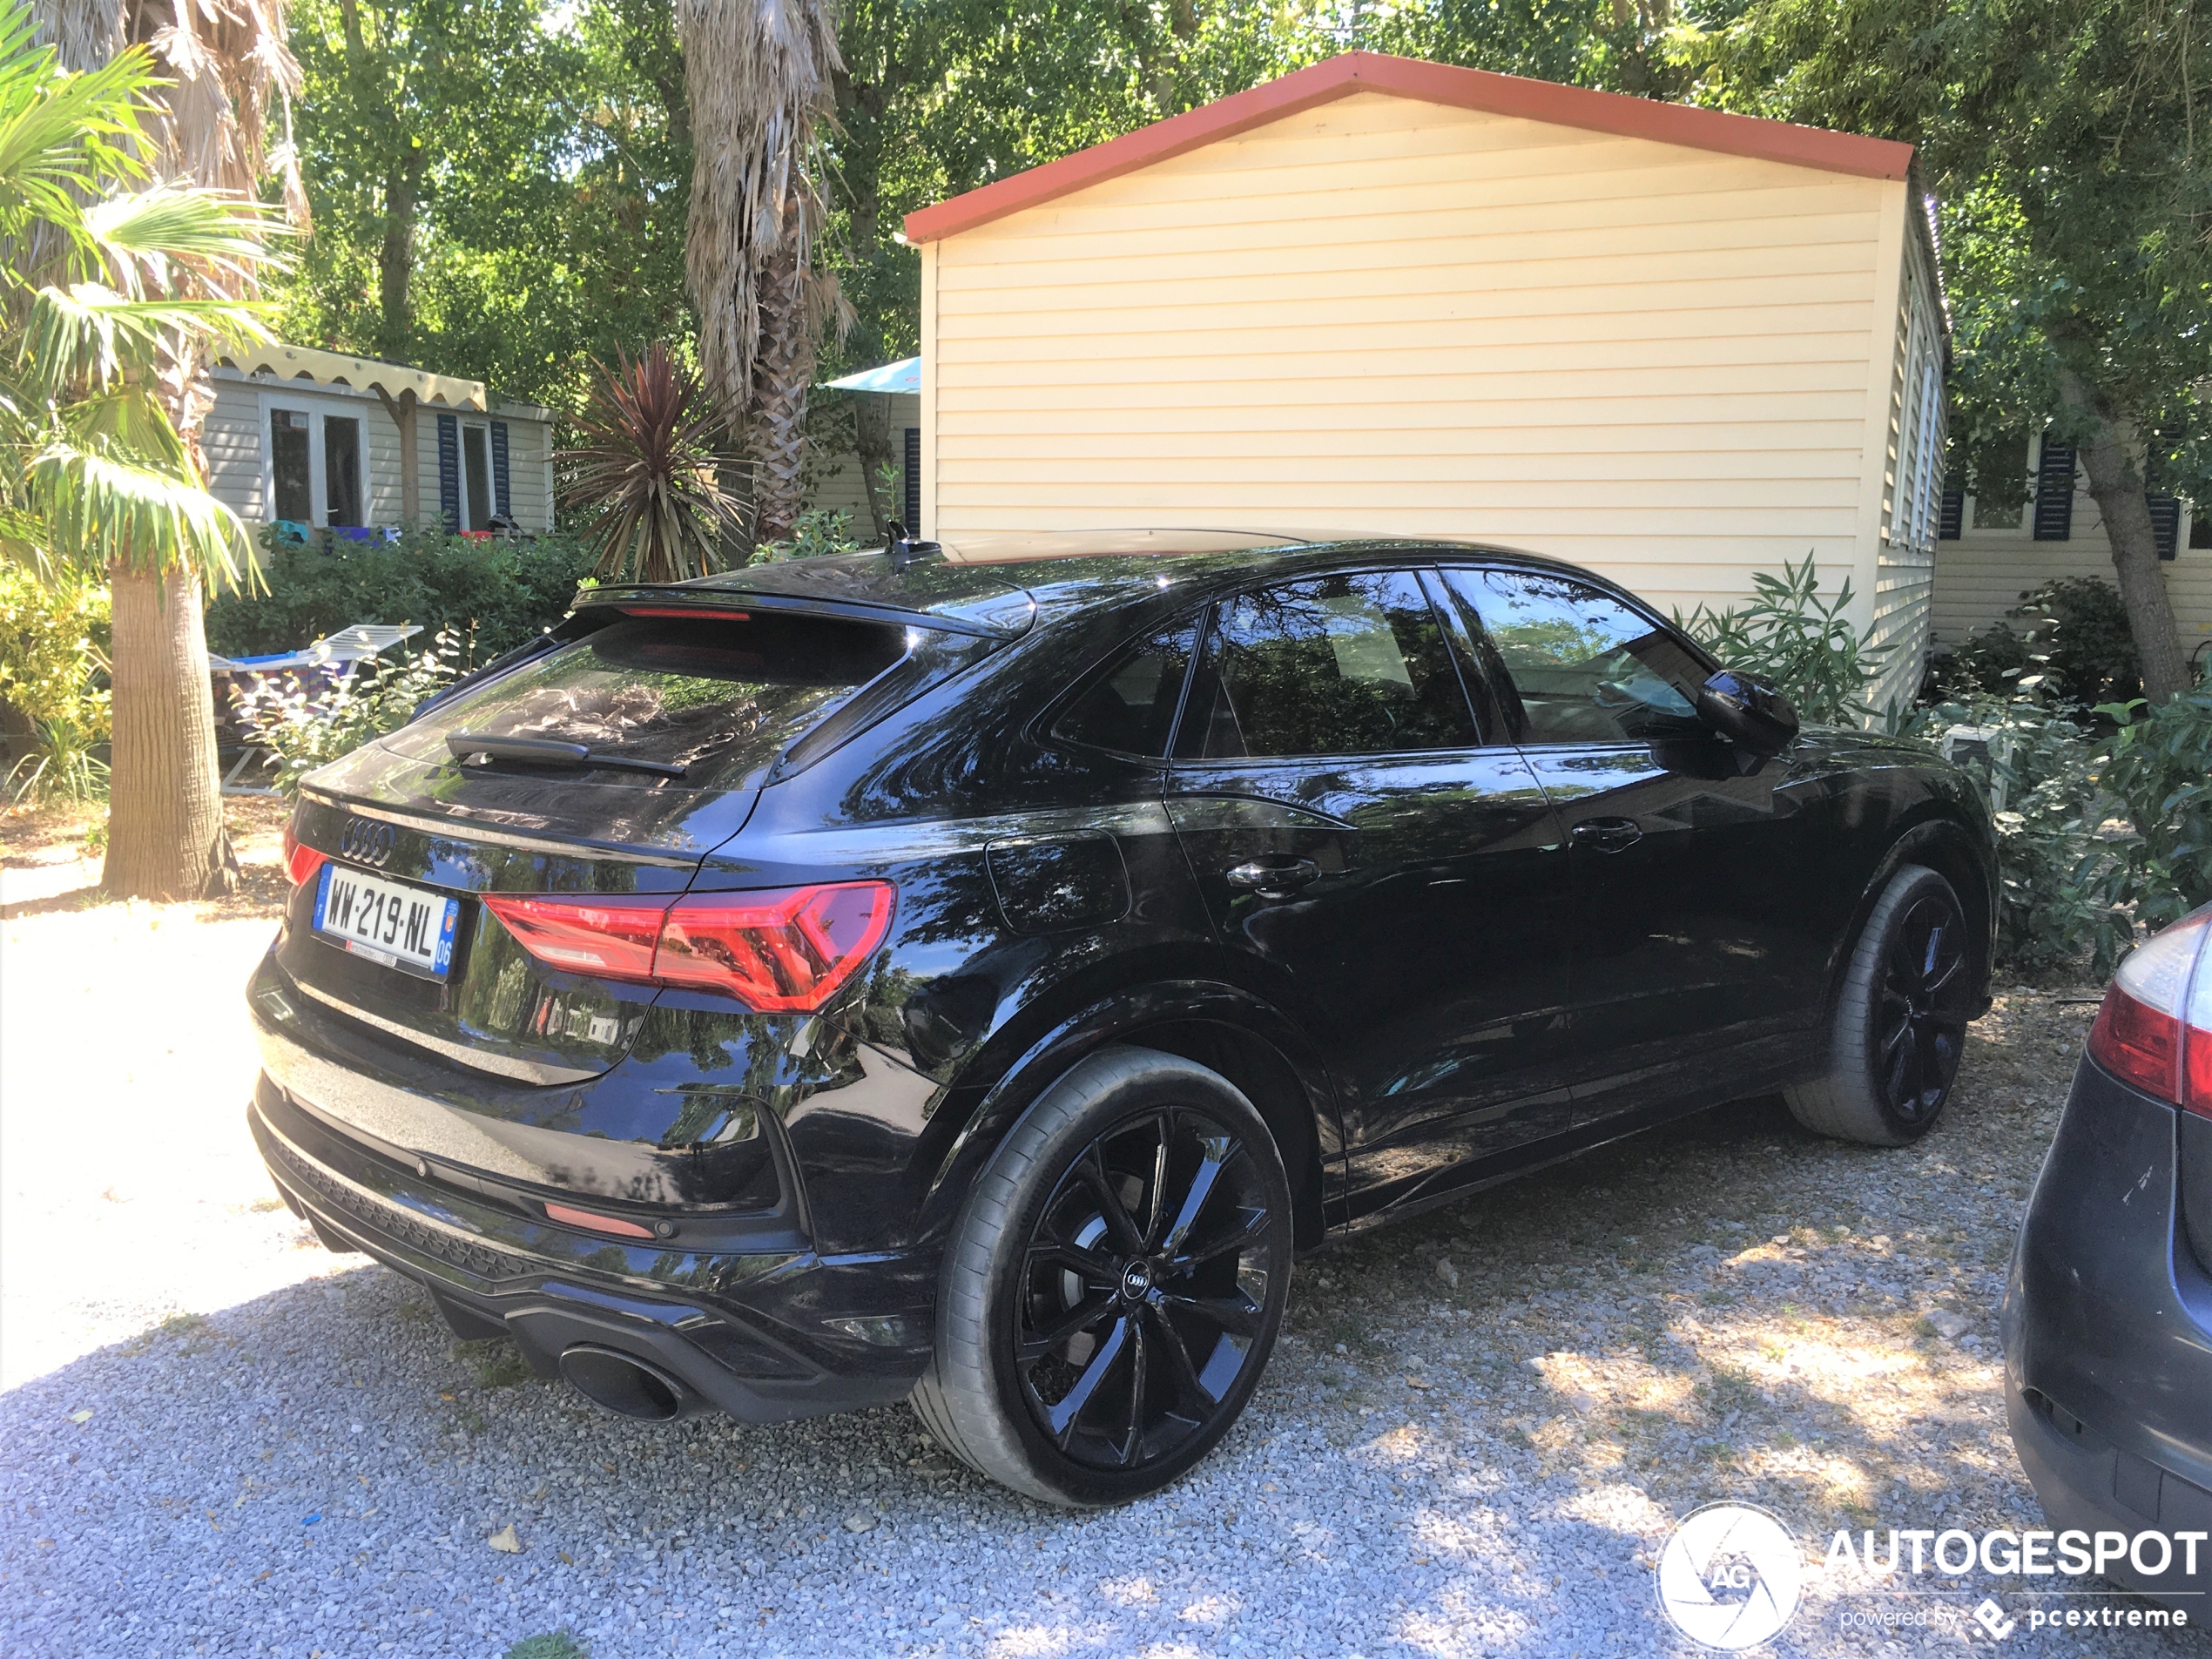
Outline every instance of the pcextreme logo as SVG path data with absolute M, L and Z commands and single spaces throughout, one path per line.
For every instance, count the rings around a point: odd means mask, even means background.
M 1955 1583 L 1973 1577 L 2096 1577 L 2124 1561 L 2138 1574 L 2158 1577 L 2175 1564 L 2194 1575 L 2204 1532 L 2100 1534 L 2039 1530 L 1890 1529 L 1884 1534 L 1836 1532 L 1823 1563 L 1811 1563 L 1784 1522 L 1756 1505 L 1725 1501 L 1704 1505 L 1683 1519 L 1662 1546 L 1656 1569 L 1656 1595 L 1664 1616 L 1684 1637 L 1712 1651 L 1734 1652 L 1764 1643 L 1797 1617 L 1810 1583 L 1822 1578 L 1849 1600 L 1836 1609 L 1841 1626 L 1891 1631 L 1930 1627 L 2004 1642 L 2025 1622 L 2031 1628 L 2187 1628 L 2187 1610 L 2134 1605 L 2059 1608 L 2047 1599 L 2066 1588 L 2038 1590 L 2043 1600 L 2020 1619 L 2010 1615 L 1994 1596 L 1969 1588 L 1912 1590 L 1909 1581 L 1930 1572 Z M 1954 1599 L 1979 1595 L 1971 1609 Z

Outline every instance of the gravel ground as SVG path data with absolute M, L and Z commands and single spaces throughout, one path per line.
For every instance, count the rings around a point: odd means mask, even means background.
M 1833 1528 L 2044 1525 L 2006 1434 L 1993 1344 L 2002 1264 L 2092 1009 L 2086 992 L 2008 991 L 1975 1034 L 1952 1117 L 1921 1147 L 1878 1154 L 1812 1140 L 1769 1102 L 1712 1112 L 1335 1251 L 1301 1269 L 1288 1333 L 1245 1420 L 1207 1465 L 1159 1499 L 1077 1517 L 1030 1506 L 954 1467 L 905 1407 L 764 1430 L 719 1421 L 640 1426 L 526 1378 L 509 1348 L 455 1344 L 418 1291 L 390 1271 L 323 1253 L 269 1197 L 240 1121 L 252 1063 L 235 999 L 267 931 L 266 833 L 248 852 L 258 893 L 228 907 L 84 906 L 55 864 L 10 852 L 0 970 L 0 1654 L 23 1659 L 99 1655 L 499 1656 L 521 1638 L 565 1629 L 590 1655 L 1381 1655 L 1691 1653 L 1657 1615 L 1649 1567 L 1675 1519 L 1714 1499 L 1765 1503 L 1818 1555 Z M 1818 1575 L 1777 1653 L 1885 1655 L 1991 1644 L 1963 1615 L 1984 1591 L 1907 1599 Z M 2024 1621 L 2004 1646 L 2025 1653 L 2205 1654 L 2197 1635 L 2030 1631 Z M 1844 1621 L 1887 1608 L 1934 1621 L 1885 1634 Z

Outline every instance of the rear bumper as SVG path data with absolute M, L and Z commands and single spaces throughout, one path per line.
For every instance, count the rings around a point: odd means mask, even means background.
M 929 1320 L 910 1311 L 927 1277 L 921 1264 L 902 1258 L 824 1258 L 791 1238 L 765 1248 L 715 1251 L 623 1241 L 556 1226 L 483 1189 L 469 1191 L 361 1144 L 264 1077 L 248 1112 L 250 1128 L 272 1177 L 289 1203 L 334 1246 L 360 1250 L 425 1286 L 458 1334 L 472 1338 L 509 1335 L 539 1375 L 557 1376 L 561 1355 L 577 1346 L 610 1348 L 644 1361 L 689 1389 L 686 1410 L 717 1409 L 746 1422 L 766 1423 L 891 1403 L 906 1396 L 927 1359 Z M 857 1318 L 891 1342 L 870 1341 L 836 1330 L 831 1320 Z
M 2168 1571 L 2150 1575 L 2122 1560 L 2107 1575 L 2189 1612 L 2195 1621 L 2212 1620 L 2212 1281 L 2179 1224 L 2178 1111 L 2123 1085 L 2085 1059 L 2037 1185 L 2014 1252 L 2003 1311 L 2006 1406 L 2017 1453 L 2054 1527 L 2091 1532 L 2200 1534 L 2194 1575 L 2179 1544 Z

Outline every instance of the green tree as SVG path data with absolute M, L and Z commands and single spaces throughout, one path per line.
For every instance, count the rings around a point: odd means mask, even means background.
M 307 81 L 297 125 L 315 218 L 296 276 L 283 287 L 277 324 L 287 337 L 484 379 L 508 394 L 571 411 L 581 404 L 589 362 L 654 339 L 688 339 L 691 327 L 683 290 L 682 251 L 690 164 L 687 116 L 671 9 L 643 0 L 591 0 L 571 13 L 515 0 L 466 4 L 453 0 L 302 0 L 295 37 Z
M 226 884 L 233 869 L 221 816 L 200 596 L 202 581 L 235 582 L 251 567 L 252 546 L 236 516 L 206 493 L 192 436 L 194 375 L 203 349 L 261 332 L 246 294 L 262 261 L 270 215 L 255 203 L 219 191 L 148 179 L 165 145 L 189 141 L 194 128 L 155 96 L 166 86 L 145 47 L 129 47 L 78 73 L 60 69 L 56 51 L 36 45 L 28 7 L 9 0 L 0 10 L 0 439 L 12 453 L 0 476 L 0 538 L 13 556 L 107 576 L 112 590 L 112 803 L 105 886 L 118 895 L 191 899 Z M 106 37 L 83 28 L 54 31 L 96 52 Z
M 2158 562 L 2145 491 L 2148 469 L 2160 487 L 2212 501 L 2212 149 L 2198 150 L 2195 135 L 2212 86 L 2212 35 L 2191 0 L 1759 0 L 1730 25 L 1677 40 L 1683 61 L 1696 67 L 1701 99 L 1755 112 L 1900 138 L 1919 145 L 1927 183 L 1938 195 L 1957 355 L 1952 389 L 1965 448 L 2047 417 L 2054 440 L 2075 444 L 2101 511 L 2148 695 L 2161 703 L 2186 688 L 2188 671 Z
M 307 80 L 300 137 L 318 226 L 302 272 L 349 341 L 381 357 L 410 361 L 418 346 L 416 283 L 427 239 L 496 247 L 531 242 L 526 219 L 543 207 L 542 182 L 529 165 L 534 150 L 556 147 L 569 112 L 556 95 L 573 68 L 541 30 L 534 0 L 306 0 L 294 16 L 293 41 Z

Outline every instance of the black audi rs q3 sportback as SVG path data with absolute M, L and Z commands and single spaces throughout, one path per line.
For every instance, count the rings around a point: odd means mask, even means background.
M 286 923 L 249 988 L 264 1058 L 250 1124 L 280 1190 L 333 1249 L 363 1251 L 422 1283 L 459 1333 L 511 1336 L 532 1365 L 616 1411 L 663 1419 L 715 1407 L 756 1423 L 911 1398 L 934 1434 L 979 1470 L 1041 1500 L 1103 1505 L 1158 1488 L 1205 1454 L 1251 1397 L 1283 1318 L 1293 1258 L 1326 1241 L 1718 1101 L 1780 1089 L 1808 1126 L 1869 1143 L 1907 1143 L 1936 1122 L 1986 992 L 1994 890 L 1990 819 L 1970 780 L 1919 746 L 1841 730 L 1805 730 L 1771 686 L 1720 666 L 1628 593 L 1575 568 L 1486 547 L 1149 533 L 1002 545 L 988 559 L 904 541 L 880 553 L 772 564 L 676 585 L 597 588 L 547 637 L 424 705 L 409 724 L 310 776 L 293 821 Z

